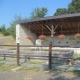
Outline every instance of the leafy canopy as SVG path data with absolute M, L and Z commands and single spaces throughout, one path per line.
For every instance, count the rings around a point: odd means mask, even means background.
M 31 19 L 45 17 L 43 16 L 47 15 L 48 9 L 43 7 L 42 8 L 38 8 L 38 7 L 34 9 L 31 13 Z
M 55 15 L 70 14 L 73 13 L 79 13 L 80 11 L 80 0 L 72 0 L 70 4 L 69 3 L 68 8 L 58 8 L 54 14 Z

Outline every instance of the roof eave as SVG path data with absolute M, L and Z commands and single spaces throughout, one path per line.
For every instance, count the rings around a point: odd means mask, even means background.
M 80 16 L 80 13 L 75 13 L 73 14 L 69 14 L 56 16 L 51 16 L 40 18 L 33 19 L 29 20 L 25 20 L 17 21 L 14 23 L 18 24 L 30 22 L 40 21 L 44 20 L 48 20 L 61 18 L 73 17 Z

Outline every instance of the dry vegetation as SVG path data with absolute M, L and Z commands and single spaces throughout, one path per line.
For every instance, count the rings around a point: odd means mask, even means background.
M 14 40 L 13 38 L 6 40 L 3 41 L 3 45 L 16 45 L 16 40 Z M 1 48 L 5 48 L 5 49 L 15 49 L 16 47 L 12 47 L 13 46 L 7 47 L 7 46 L 1 46 Z M 4 36 L 2 36 L 3 38 Z M 11 38 L 12 36 L 10 36 Z M 1 34 L 0 34 L 1 35 Z M 6 36 L 7 37 L 7 36 Z M 9 36 L 8 37 L 9 37 Z
M 0 37 L 3 37 L 4 35 L 0 33 Z
M 13 39 L 8 39 L 10 40 L 5 40 L 3 44 L 8 45 L 15 45 L 16 43 L 17 42 Z

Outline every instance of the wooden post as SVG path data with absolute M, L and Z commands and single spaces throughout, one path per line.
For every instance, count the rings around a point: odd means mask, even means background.
M 49 47 L 49 67 L 50 71 L 52 68 L 51 64 L 52 66 L 52 42 L 50 42 Z
M 6 57 L 4 53 L 4 61 Z
M 17 43 L 17 66 L 20 66 L 19 61 L 19 43 Z
M 27 56 L 26 55 L 24 56 L 25 60 L 24 62 L 28 61 L 27 60 Z

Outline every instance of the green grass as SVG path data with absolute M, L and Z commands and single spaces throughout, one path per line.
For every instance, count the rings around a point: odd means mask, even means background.
M 71 72 L 75 74 L 75 75 L 80 77 L 80 70 L 75 70 Z
M 4 72 L 8 71 L 7 72 L 11 71 L 11 69 L 12 69 L 17 66 L 13 64 L 5 64 L 4 62 L 0 62 L 0 71 Z
M 10 72 L 12 68 L 13 69 L 17 67 L 15 64 L 7 64 L 4 62 L 0 62 L 0 71 L 5 72 Z M 33 66 L 31 67 L 21 66 L 21 68 L 16 71 L 18 71 L 27 70 L 25 71 L 29 70 L 33 70 L 37 72 L 39 71 L 39 67 Z
M 31 67 L 21 66 L 23 67 L 19 69 L 16 71 L 28 70 L 33 70 L 37 72 L 39 71 L 39 67 L 34 67 L 36 66 Z
M 74 58 L 76 58 L 80 57 L 80 54 L 76 53 L 74 53 Z
M 80 77 L 80 70 L 72 70 L 70 71 L 70 70 L 65 73 L 72 74 L 73 74 Z
M 53 73 L 60 73 L 64 72 L 71 75 L 79 76 L 80 78 L 80 70 L 62 70 L 54 68 L 51 70 L 55 72 Z
M 28 63 L 35 64 L 43 64 L 45 62 L 37 61 L 28 61 Z
M 1 67 L 6 63 L 2 62 L 0 63 L 0 67 Z
M 52 71 L 57 72 L 62 72 L 62 70 L 54 68 L 53 67 Z

